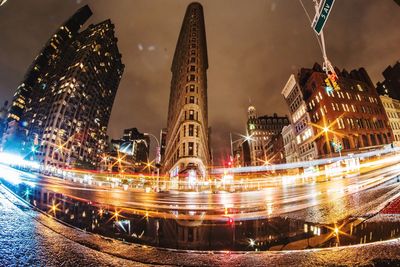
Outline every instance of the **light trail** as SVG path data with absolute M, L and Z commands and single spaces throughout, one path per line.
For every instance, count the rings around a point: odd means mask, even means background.
M 320 159 L 309 161 L 280 164 L 273 165 L 255 166 L 246 167 L 230 168 L 228 172 L 235 173 L 263 172 L 280 170 L 284 170 L 300 168 L 305 168 L 335 163 L 336 162 L 357 157 L 360 158 L 366 158 L 394 152 L 399 152 L 400 148 L 393 148 L 389 147 L 383 149 L 377 150 L 356 154 L 338 157 Z M 228 168 L 218 168 L 212 170 L 212 174 L 223 174 Z
M 350 171 L 342 168 L 332 176 L 325 170 L 318 171 L 308 176 L 303 174 L 293 175 L 267 175 L 263 173 L 245 180 L 233 180 L 231 186 L 244 187 L 249 185 L 249 189 L 231 193 L 227 192 L 214 193 L 206 192 L 188 192 L 176 190 L 165 192 L 146 192 L 141 188 L 124 190 L 120 187 L 111 188 L 105 181 L 98 185 L 96 179 L 96 175 L 93 175 L 92 183 L 85 183 L 84 179 L 79 177 L 64 179 L 46 175 L 37 176 L 16 170 L 1 164 L 1 168 L 2 178 L 15 183 L 24 183 L 40 187 L 100 207 L 108 206 L 117 208 L 122 211 L 130 212 L 144 216 L 170 219 L 227 221 L 230 217 L 235 220 L 248 220 L 274 217 L 316 206 L 334 202 L 349 195 L 357 194 L 366 190 L 376 188 L 400 175 L 400 155 L 394 154 L 383 155 L 382 151 L 372 153 L 376 158 L 360 163 L 358 167 Z M 258 184 L 259 190 L 253 188 Z M 88 175 L 84 172 L 79 173 L 83 175 Z

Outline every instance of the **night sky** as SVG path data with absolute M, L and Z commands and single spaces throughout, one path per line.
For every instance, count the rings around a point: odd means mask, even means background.
M 91 1 L 29 0 L 9 0 L 0 10 L 0 101 L 10 100 L 30 64 L 48 39 L 65 20 L 84 4 L 89 4 L 94 14 L 88 23 L 97 23 L 109 18 L 115 24 L 122 60 L 126 67 L 117 94 L 109 124 L 109 135 L 114 138 L 120 137 L 124 128 L 136 127 L 141 131 L 158 135 L 161 128 L 166 127 L 167 112 L 171 75 L 170 68 L 175 47 L 186 7 L 191 1 L 179 0 L 95 0 Z M 280 93 L 290 74 L 297 71 L 298 67 L 311 67 L 315 61 L 322 64 L 322 56 L 309 22 L 298 0 L 202 0 L 205 16 L 209 62 L 208 83 L 209 124 L 212 128 L 212 146 L 216 160 L 229 153 L 229 132 L 245 133 L 246 113 L 250 98 L 259 115 L 276 113 L 287 114 L 287 108 Z M 380 72 L 400 59 L 400 7 L 392 0 L 336 0 L 325 29 L 328 56 L 334 65 L 348 70 L 365 66 L 375 84 L 383 78 Z M 302 0 L 313 17 L 312 0 Z

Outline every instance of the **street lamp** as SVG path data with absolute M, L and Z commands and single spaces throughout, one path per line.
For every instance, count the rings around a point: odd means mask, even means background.
M 156 165 L 157 175 L 156 190 L 158 193 L 159 189 L 159 185 L 160 167 L 161 167 L 160 163 L 161 159 L 160 150 L 161 149 L 159 140 L 158 139 L 156 136 L 150 133 L 144 133 L 145 136 L 153 137 L 156 141 L 157 142 L 156 155 Z

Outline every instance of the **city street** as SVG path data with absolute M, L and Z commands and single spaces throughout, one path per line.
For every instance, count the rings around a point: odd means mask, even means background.
M 290 216 L 297 212 L 316 206 L 323 209 L 327 209 L 328 203 L 334 203 L 333 209 L 324 210 L 317 214 L 319 223 L 338 221 L 350 215 L 350 211 L 346 206 L 346 202 L 353 198 L 353 193 L 359 198 L 365 194 L 370 194 L 372 189 L 379 190 L 379 195 L 371 194 L 371 199 L 365 198 L 363 203 L 357 203 L 356 208 L 363 209 L 368 204 L 374 203 L 377 197 L 384 195 L 395 188 L 400 174 L 400 156 L 395 155 L 369 163 L 368 167 L 361 168 L 360 174 L 342 175 L 324 179 L 309 178 L 305 179 L 293 179 L 287 182 L 283 176 L 267 176 L 256 179 L 265 186 L 259 190 L 242 192 L 228 192 L 212 193 L 208 191 L 204 192 L 194 192 L 174 191 L 157 193 L 152 191 L 147 192 L 135 189 L 124 191 L 122 187 L 114 188 L 86 184 L 56 177 L 31 175 L 20 172 L 3 165 L 3 172 L 8 172 L 6 179 L 18 181 L 19 183 L 26 182 L 45 189 L 100 206 L 113 206 L 133 211 L 153 217 L 167 218 L 180 219 L 226 221 L 228 217 L 237 220 L 244 220 L 259 219 L 285 215 Z M 306 218 L 312 221 L 317 220 L 312 218 Z M 358 213 L 353 208 L 351 212 Z
M 99 184 L 94 180 L 81 179 L 78 175 L 72 179 L 68 179 L 25 172 L 0 164 L 2 172 L 1 181 L 15 193 L 35 207 L 60 220 L 79 228 L 135 243 L 179 249 L 208 249 L 212 250 L 229 249 L 235 250 L 282 249 L 286 246 L 299 249 L 309 246 L 309 237 L 303 233 L 303 227 L 312 233 L 313 247 L 327 247 L 335 245 L 335 241 L 329 238 L 330 228 L 340 224 L 349 232 L 347 224 L 358 223 L 357 218 L 372 216 L 386 206 L 388 202 L 399 197 L 400 155 L 390 153 L 373 160 L 366 161 L 350 172 L 345 169 L 336 172 L 333 177 L 323 172 L 310 176 L 287 176 L 258 174 L 259 178 L 253 177 L 263 186 L 258 190 L 235 192 L 224 191 L 213 193 L 209 191 L 192 192 L 172 190 L 165 192 L 146 191 L 135 188 Z M 172 239 L 181 235 L 174 224 L 210 232 L 201 236 L 201 242 L 192 244 Z M 342 240 L 342 244 L 366 243 L 365 239 L 358 240 L 356 234 L 352 239 Z M 381 240 L 387 238 L 387 234 L 372 229 Z M 277 229 L 279 234 L 271 239 L 271 229 Z M 257 240 L 251 246 L 246 248 L 247 240 Z M 260 232 L 256 230 L 261 224 L 265 230 Z M 210 234 L 217 231 L 220 235 Z M 81 172 L 81 177 L 88 176 Z M 295 245 L 300 240 L 304 241 Z M 210 241 L 214 239 L 221 241 Z
M 55 221 L 52 218 L 31 210 L 22 202 L 1 187 L 0 188 L 0 240 L 0 265 L 5 266 L 93 266 L 139 266 L 143 263 L 153 265 L 216 266 L 280 266 L 284 265 L 309 266 L 337 265 L 344 266 L 360 266 L 383 265 L 392 266 L 400 264 L 400 239 L 391 241 L 348 247 L 305 251 L 281 252 L 248 252 L 244 253 L 226 252 L 216 252 L 212 253 L 200 252 L 179 252 L 172 250 L 162 250 L 144 246 L 139 246 L 115 240 L 104 239 L 99 236 L 71 228 Z
M 377 1 L 369 0 L 309 0 L 289 1 L 267 0 L 203 0 L 192 2 L 188 0 L 160 0 L 100 1 L 0 0 L 0 184 L 0 266 L 353 266 L 400 266 L 400 72 L 398 27 L 400 0 Z

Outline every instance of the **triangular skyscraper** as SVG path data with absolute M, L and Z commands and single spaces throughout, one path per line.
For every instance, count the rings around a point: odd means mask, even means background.
M 207 174 L 207 167 L 210 163 L 209 136 L 207 106 L 207 77 L 208 61 L 203 9 L 200 3 L 191 3 L 187 8 L 177 44 L 171 69 L 172 75 L 167 127 L 168 128 L 167 139 L 167 144 L 163 163 L 165 172 L 169 172 L 171 178 L 178 177 L 191 180 L 205 178 Z

